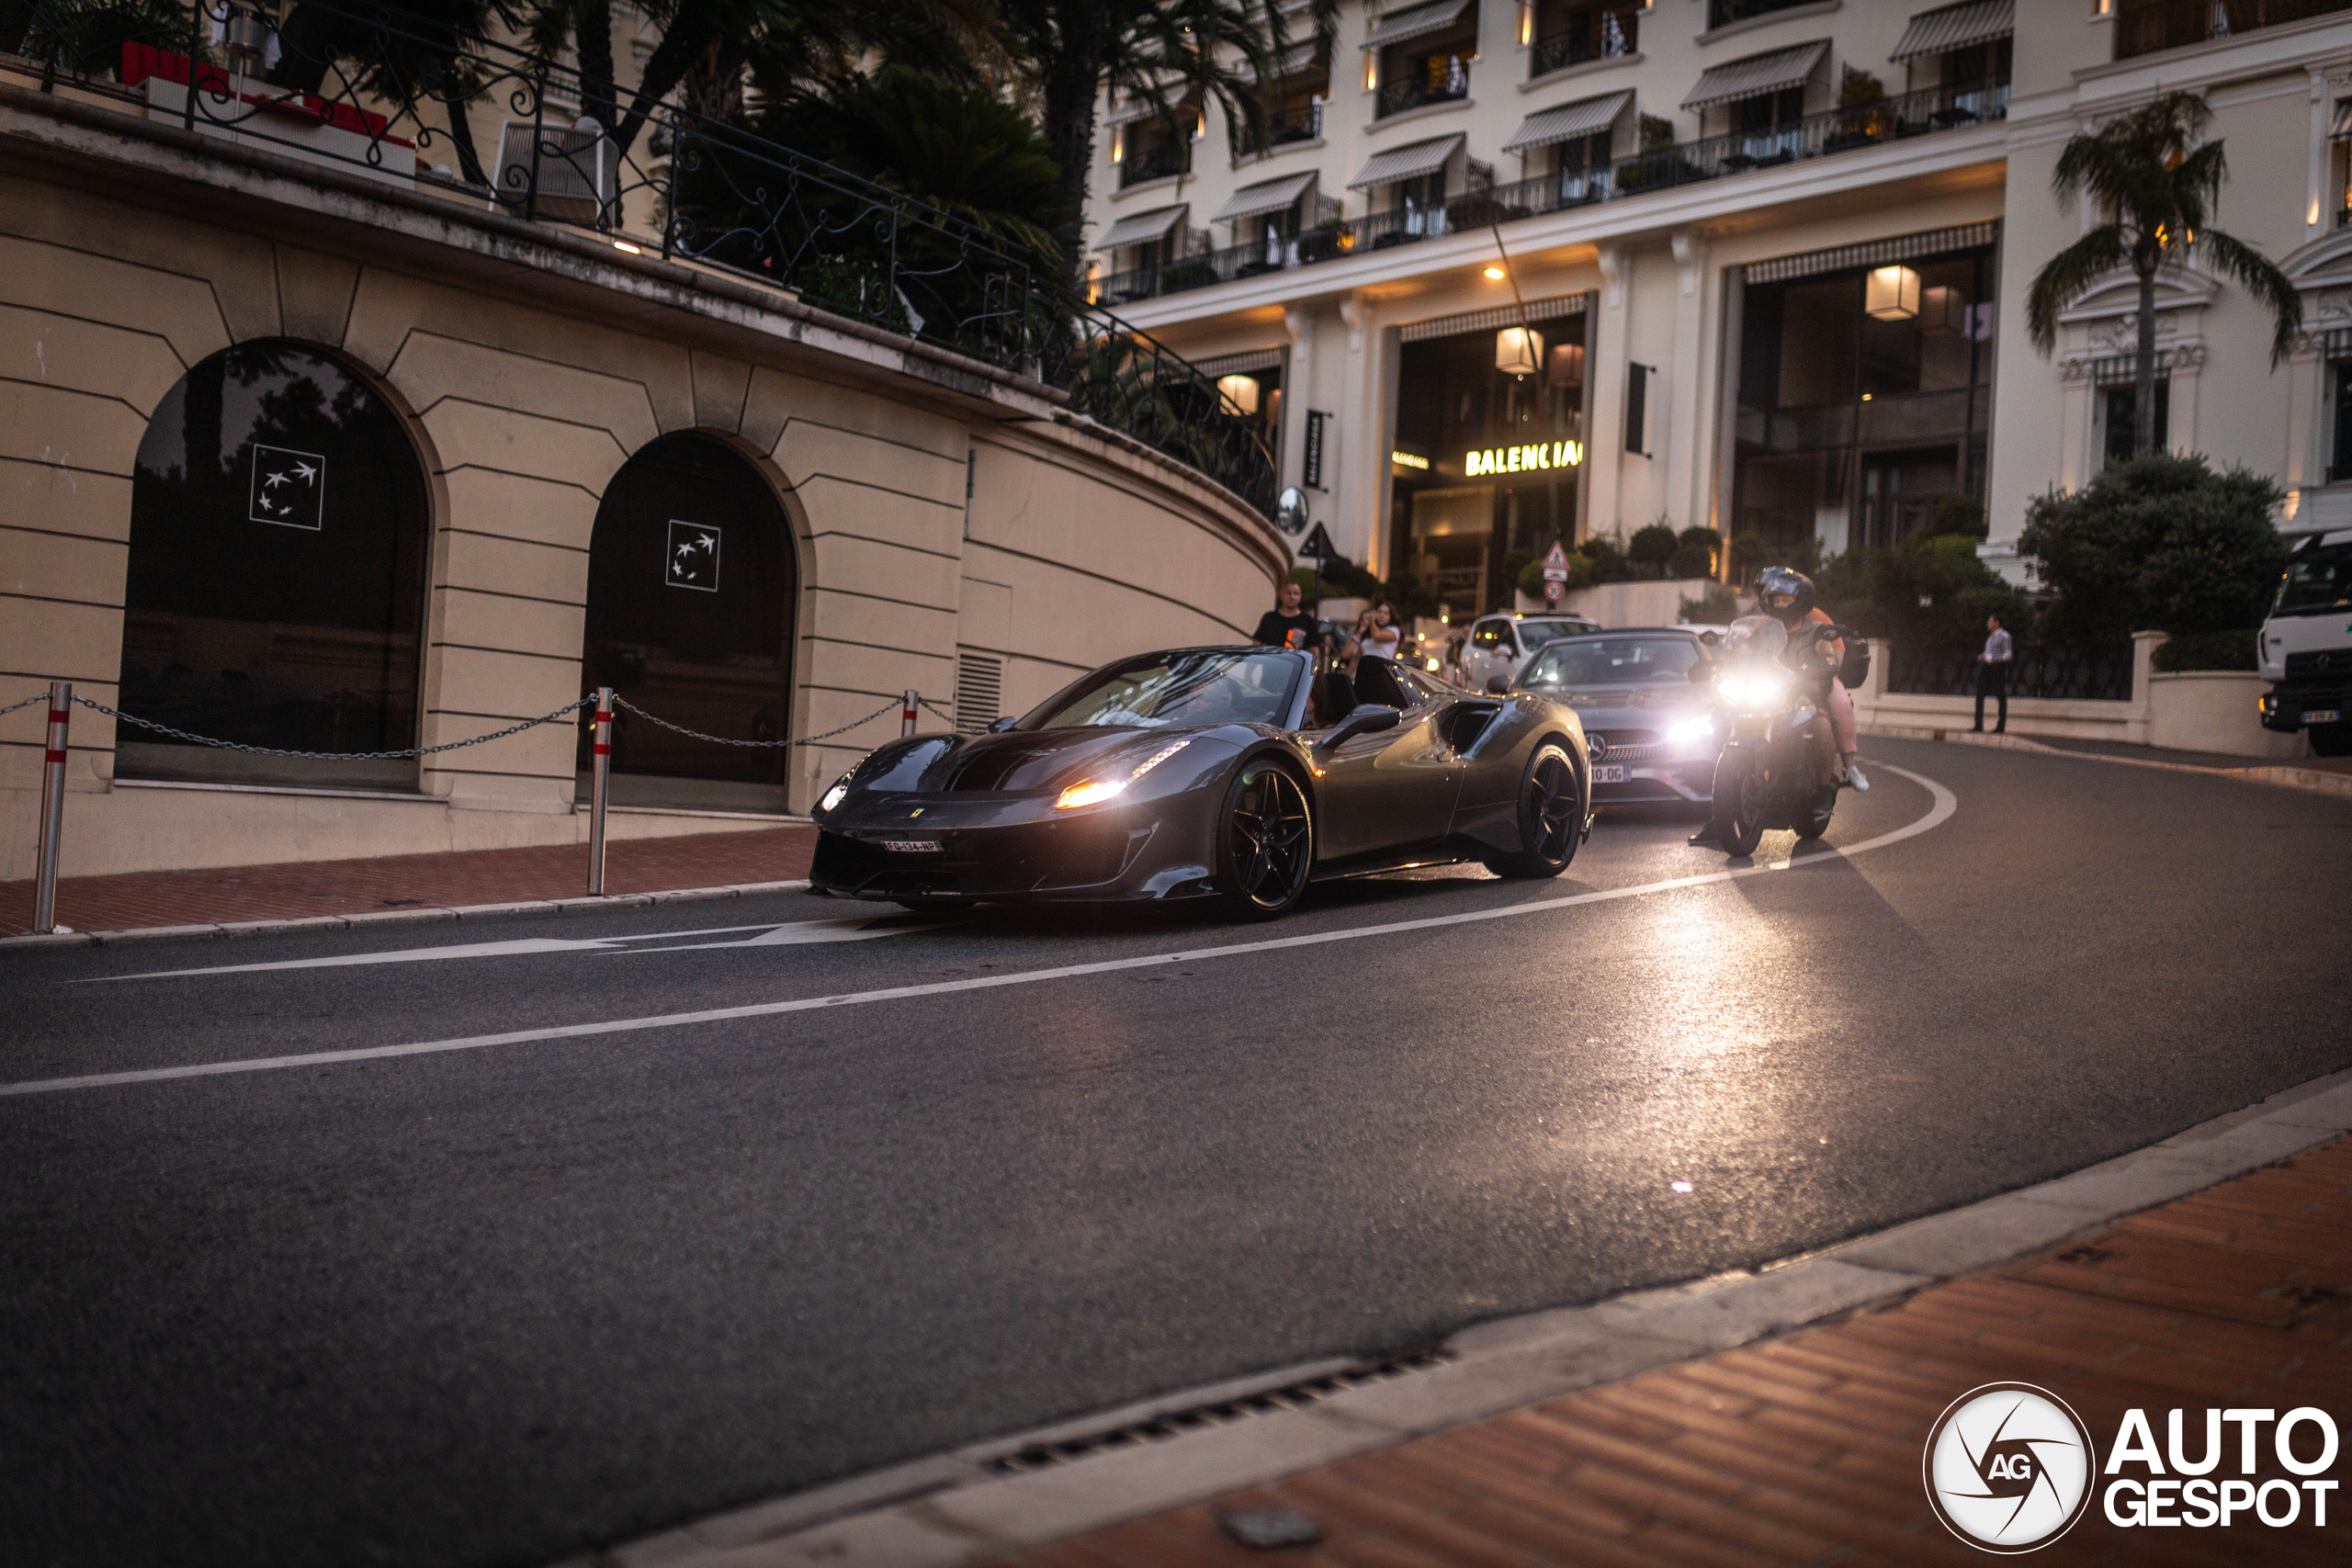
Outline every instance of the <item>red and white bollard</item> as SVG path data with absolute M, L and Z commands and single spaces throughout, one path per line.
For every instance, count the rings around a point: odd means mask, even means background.
M 586 893 L 591 897 L 601 897 L 604 892 L 605 863 L 605 835 L 612 716 L 613 688 L 599 686 L 594 696 L 592 776 L 592 812 L 590 851 Z
M 910 689 L 904 692 L 902 701 L 902 739 L 915 735 L 918 714 L 919 694 L 917 690 Z
M 34 914 L 32 931 L 42 934 L 56 932 L 55 899 L 65 785 L 72 684 L 64 681 L 51 682 Z

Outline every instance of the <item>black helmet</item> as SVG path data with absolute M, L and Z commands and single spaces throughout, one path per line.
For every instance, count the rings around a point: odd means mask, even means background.
M 1758 613 L 1769 615 L 1792 629 L 1806 617 L 1815 606 L 1816 595 L 1814 583 L 1807 575 L 1786 567 L 1775 566 L 1761 570 L 1756 581 Z M 1769 600 L 1775 594 L 1792 595 L 1792 603 L 1785 608 L 1772 606 Z

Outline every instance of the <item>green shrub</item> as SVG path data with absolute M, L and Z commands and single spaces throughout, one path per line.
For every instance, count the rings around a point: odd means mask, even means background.
M 1544 581 L 1543 558 L 1530 553 L 1512 577 L 1518 592 L 1532 598 L 1543 597 Z M 1577 550 L 1567 555 L 1567 577 L 1565 581 L 1565 590 L 1571 592 L 1593 584 L 1595 566 L 1592 558 Z M 1513 558 L 1506 557 L 1507 570 Z
M 2052 491 L 2030 503 L 2018 550 L 2037 562 L 2041 581 L 2058 596 L 2047 617 L 2053 640 L 2115 641 L 2143 628 L 2183 634 L 2244 627 L 2262 620 L 2287 554 L 2269 513 L 2283 493 L 2269 479 L 2237 467 L 2216 474 L 2203 457 L 2154 453 L 2113 465 L 2072 495 Z
M 1727 624 L 1736 618 L 1739 613 L 1735 591 L 1728 584 L 1715 583 L 1706 589 L 1699 598 L 1684 598 L 1679 601 L 1679 616 L 1682 621 L 1717 625 Z
M 2163 672 L 2213 671 L 2253 671 L 2257 669 L 2257 628 L 2202 631 L 2176 636 L 2157 647 L 2152 658 L 2154 670 Z
M 1938 498 L 1932 514 L 1930 532 L 1938 536 L 1964 536 L 1982 540 L 1989 536 L 1989 526 L 1983 503 L 1973 497 L 1962 492 L 1950 492 Z
M 1642 527 L 1634 534 L 1625 549 L 1626 558 L 1651 576 L 1661 575 L 1673 557 L 1679 542 L 1676 532 L 1668 525 L 1659 523 Z

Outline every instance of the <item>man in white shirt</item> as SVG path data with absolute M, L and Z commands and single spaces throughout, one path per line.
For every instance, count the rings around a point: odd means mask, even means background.
M 1987 617 L 1988 637 L 1978 660 L 1973 732 L 1983 732 L 1985 699 L 1989 694 L 1997 700 L 1996 733 L 2005 733 L 2007 704 L 2007 677 L 2013 656 L 2013 640 L 1996 614 Z

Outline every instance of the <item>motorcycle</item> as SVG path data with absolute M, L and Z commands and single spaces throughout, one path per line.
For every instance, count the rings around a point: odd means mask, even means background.
M 1720 644 L 1712 670 L 1712 689 L 1724 739 L 1713 780 L 1713 829 L 1719 845 L 1732 857 L 1750 855 L 1769 829 L 1793 829 L 1801 840 L 1817 840 L 1829 827 L 1839 786 L 1836 748 L 1827 709 L 1828 681 L 1850 674 L 1849 685 L 1860 683 L 1853 664 L 1867 660 L 1867 645 L 1853 628 L 1818 622 L 1801 623 L 1793 634 L 1770 616 L 1752 615 L 1736 620 Z M 1849 651 L 1843 661 L 1832 656 L 1828 645 L 1843 640 Z

